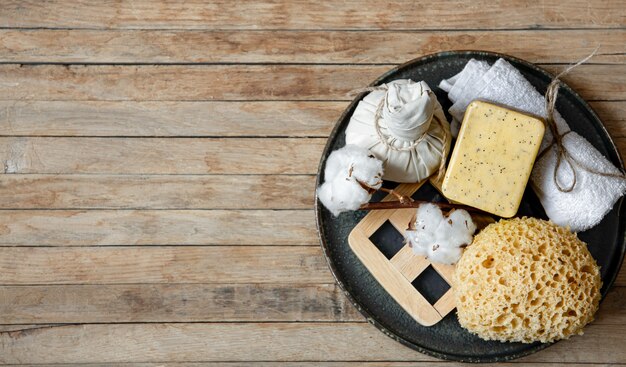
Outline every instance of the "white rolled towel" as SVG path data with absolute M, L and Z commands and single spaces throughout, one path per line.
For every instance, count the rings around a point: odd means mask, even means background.
M 623 178 L 609 177 L 589 172 L 580 167 L 576 167 L 576 184 L 571 192 L 563 192 L 558 189 L 554 181 L 554 169 L 556 165 L 556 151 L 554 146 L 536 161 L 531 177 L 531 186 L 539 198 L 550 220 L 561 226 L 569 226 L 572 231 L 577 232 L 586 230 L 598 224 L 611 209 L 615 203 L 626 192 L 626 182 Z M 453 104 L 449 111 L 453 118 L 452 132 L 458 131 L 458 125 L 462 120 L 465 110 L 471 101 L 479 99 L 505 105 L 543 118 L 547 117 L 544 97 L 532 86 L 516 68 L 503 59 L 499 59 L 491 67 L 487 62 L 471 59 L 460 73 L 442 81 L 439 87 L 446 91 Z M 585 139 L 572 131 L 563 137 L 564 146 L 572 156 L 582 164 L 598 172 L 613 174 L 619 174 L 620 170 L 613 165 Z M 566 163 L 560 166 L 557 177 L 561 186 L 568 187 L 572 182 L 571 167 Z M 560 135 L 571 130 L 566 122 L 557 111 L 555 121 Z M 552 142 L 552 135 L 547 128 L 540 150 L 542 151 Z

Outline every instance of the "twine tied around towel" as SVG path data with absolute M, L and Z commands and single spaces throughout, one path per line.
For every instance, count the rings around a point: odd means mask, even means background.
M 611 173 L 601 172 L 578 160 L 570 153 L 564 145 L 564 137 L 573 131 L 570 130 L 560 135 L 555 121 L 556 103 L 561 82 L 559 78 L 567 74 L 572 70 L 592 58 L 598 50 L 599 45 L 592 53 L 575 64 L 570 66 L 557 75 L 549 84 L 545 94 L 546 111 L 547 116 L 545 121 L 552 134 L 552 142 L 538 155 L 537 160 L 547 153 L 554 146 L 556 153 L 556 163 L 553 173 L 553 180 L 556 187 L 560 192 L 567 193 L 573 191 L 577 182 L 577 174 L 576 167 L 593 174 L 595 174 L 606 177 L 610 177 L 626 179 L 623 173 L 615 174 Z M 566 163 L 572 173 L 572 179 L 569 185 L 563 186 L 558 179 L 558 171 L 563 163 Z
M 389 136 L 385 135 L 382 131 L 380 123 L 385 100 L 384 96 L 377 106 L 374 117 L 374 127 L 379 139 L 388 149 L 396 151 L 409 151 L 414 149 L 424 140 L 430 130 L 428 128 L 408 146 L 402 147 L 396 147 L 389 142 Z M 448 143 L 451 139 L 451 137 L 448 129 L 446 129 L 443 123 L 434 113 L 430 115 L 431 123 L 434 119 L 442 131 L 443 138 L 440 165 L 437 174 L 437 180 L 439 180 L 445 172 L 446 158 L 448 154 Z M 388 86 L 383 84 L 379 86 L 366 87 L 352 90 L 347 93 L 347 96 L 352 97 L 365 92 L 382 91 L 388 92 Z M 431 96 L 433 95 L 433 91 L 427 90 L 426 92 Z

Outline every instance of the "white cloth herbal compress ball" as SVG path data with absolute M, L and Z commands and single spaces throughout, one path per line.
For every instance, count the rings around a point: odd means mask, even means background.
M 317 195 L 323 205 L 336 216 L 345 211 L 356 210 L 363 204 L 369 201 L 372 194 L 382 186 L 383 166 L 381 161 L 377 159 L 366 149 L 353 145 L 348 145 L 331 153 L 326 162 L 324 174 L 324 182 L 317 190 Z
M 449 212 L 448 216 L 444 216 L 440 208 L 433 204 L 427 203 L 419 206 L 417 210 L 415 225 L 415 230 L 406 230 L 405 235 L 407 242 L 415 254 L 427 257 L 430 261 L 445 264 L 454 264 L 460 259 L 464 247 L 471 244 L 476 227 L 469 213 L 462 209 L 455 209 Z
M 422 181 L 439 170 L 443 158 L 444 163 L 450 148 L 450 139 L 449 124 L 435 95 L 424 81 L 417 83 L 409 79 L 400 79 L 381 85 L 367 95 L 358 104 L 346 130 L 346 144 L 354 144 L 368 149 L 383 162 L 385 179 L 398 182 L 411 183 Z

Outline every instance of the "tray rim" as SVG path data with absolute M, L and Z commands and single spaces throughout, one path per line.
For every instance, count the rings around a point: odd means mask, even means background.
M 538 344 L 518 353 L 503 356 L 483 357 L 468 357 L 450 353 L 446 354 L 412 342 L 390 330 L 377 321 L 375 316 L 364 310 L 347 289 L 338 275 L 335 267 L 331 260 L 325 240 L 325 232 L 321 223 L 321 206 L 315 191 L 314 198 L 314 207 L 317 232 L 324 257 L 335 281 L 349 301 L 366 319 L 371 324 L 384 334 L 396 341 L 418 352 L 444 360 L 472 363 L 506 362 L 536 353 L 556 343 L 546 343 Z M 369 87 L 376 86 L 389 76 L 433 58 L 461 55 L 476 55 L 500 58 L 521 64 L 553 80 L 555 75 L 531 62 L 507 54 L 481 50 L 451 50 L 426 54 L 410 60 L 392 68 L 381 75 L 368 85 Z M 341 123 L 355 104 L 359 102 L 367 92 L 363 92 L 355 96 L 345 109 L 337 120 L 327 140 L 318 165 L 315 187 L 319 187 L 322 168 L 341 127 Z M 595 111 L 577 92 L 561 80 L 561 88 L 566 89 L 578 102 L 582 104 L 595 120 L 599 122 L 599 126 L 608 139 L 610 146 L 617 154 L 618 167 L 624 172 L 624 162 L 613 138 Z M 625 236 L 621 236 L 620 240 L 621 248 L 619 255 L 619 262 L 616 270 L 605 283 L 607 291 L 602 296 L 601 303 L 613 285 L 622 267 L 626 250 Z M 619 217 L 623 209 L 624 197 L 621 197 L 615 205 Z M 620 218 L 618 232 L 626 235 L 626 221 Z

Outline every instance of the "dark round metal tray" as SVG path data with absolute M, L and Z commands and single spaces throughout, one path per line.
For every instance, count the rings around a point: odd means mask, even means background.
M 443 359 L 470 362 L 491 362 L 512 360 L 539 351 L 550 344 L 501 343 L 494 341 L 485 341 L 469 333 L 459 325 L 455 312 L 450 313 L 439 323 L 430 327 L 424 327 L 414 321 L 382 288 L 351 251 L 347 241 L 348 235 L 354 226 L 365 216 L 365 212 L 346 212 L 335 218 L 316 201 L 316 218 L 321 244 L 330 268 L 337 282 L 357 309 L 376 327 L 397 341 L 420 352 Z M 412 60 L 387 72 L 370 85 L 375 85 L 397 79 L 408 78 L 416 81 L 425 80 L 435 92 L 445 111 L 451 106 L 445 92 L 436 87 L 440 81 L 458 73 L 470 59 L 484 60 L 492 63 L 502 56 L 515 67 L 543 94 L 553 76 L 544 70 L 526 61 L 505 55 L 479 51 L 451 51 L 429 55 Z M 600 266 L 603 283 L 602 293 L 604 297 L 616 278 L 624 256 L 625 246 L 625 224 L 622 218 L 625 210 L 622 197 L 598 226 L 579 234 L 580 239 L 588 243 L 590 251 Z M 618 150 L 596 114 L 584 100 L 565 84 L 560 91 L 556 107 L 573 129 L 587 139 L 618 168 L 623 166 Z M 325 161 L 331 152 L 345 145 L 345 130 L 359 99 L 363 96 L 358 96 L 347 108 L 340 118 L 330 136 L 322 156 L 317 175 L 317 184 L 321 184 Z M 526 190 L 519 214 L 548 219 L 538 200 L 531 190 Z M 421 291 L 432 295 L 441 294 L 448 285 L 443 282 L 437 282 L 434 275 L 428 272 L 421 280 Z M 427 184 L 416 193 L 421 200 L 443 200 L 436 190 Z M 399 236 L 392 228 L 384 228 L 376 234 L 376 241 L 383 243 Z

